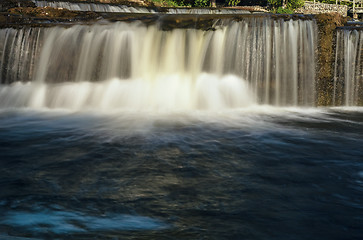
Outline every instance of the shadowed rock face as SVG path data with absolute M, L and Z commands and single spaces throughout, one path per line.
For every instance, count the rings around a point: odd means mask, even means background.
M 32 1 L 28 0 L 1 0 L 0 3 L 0 12 L 4 12 L 8 10 L 9 9 L 17 7 L 35 7 L 35 5 Z
M 99 17 L 99 15 L 95 13 L 91 12 L 76 12 L 70 11 L 66 9 L 58 9 L 46 7 L 45 8 L 37 7 L 32 1 L 24 0 L 0 0 L 0 27 L 10 27 L 19 26 L 23 24 L 45 23 L 45 22 L 49 23 L 81 21 L 88 21 Z
M 64 9 L 58 9 L 47 7 L 41 8 L 43 7 L 15 7 L 17 8 L 12 8 L 7 11 L 12 14 L 16 14 L 28 17 L 41 17 L 58 18 L 62 17 L 69 18 L 75 17 L 78 13 L 74 12 Z
M 11 8 L 6 12 L 0 13 L 0 28 L 7 27 L 19 27 L 24 24 L 29 25 L 39 26 L 43 26 L 46 24 L 64 23 L 77 22 L 85 22 L 83 23 L 91 22 L 100 17 L 100 15 L 94 12 L 80 12 L 72 11 L 65 9 L 58 9 L 47 7 L 14 7 L 16 8 Z
M 89 19 L 93 19 L 99 17 L 99 14 L 98 14 L 94 12 L 83 12 L 85 13 L 75 11 L 71 11 L 67 9 L 58 9 L 50 7 L 18 7 L 16 8 L 12 8 L 7 11 L 11 14 L 18 15 L 19 15 L 23 17 L 30 17 L 52 19 L 77 19 L 77 17 L 81 17 L 85 18 L 85 20 Z

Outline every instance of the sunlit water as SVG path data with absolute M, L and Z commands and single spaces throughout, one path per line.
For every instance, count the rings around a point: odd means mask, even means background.
M 280 239 L 362 239 L 363 233 L 363 108 L 280 108 L 261 106 L 251 106 L 237 109 L 218 111 L 139 111 L 133 110 L 95 111 L 8 109 L 0 111 L 0 239 Z

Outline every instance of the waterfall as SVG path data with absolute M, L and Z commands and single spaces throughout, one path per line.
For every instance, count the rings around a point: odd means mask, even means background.
M 143 7 L 132 7 L 124 5 L 120 5 L 99 3 L 79 3 L 63 1 L 43 1 L 33 0 L 37 7 L 45 7 L 62 8 L 74 11 L 84 11 L 107 12 L 135 13 L 160 13 L 154 9 Z M 224 9 L 202 8 L 165 8 L 162 12 L 169 14 L 249 14 L 250 12 L 245 10 L 237 9 Z
M 363 101 L 362 93 L 363 89 L 363 30 L 352 29 L 348 28 L 343 28 L 337 30 L 336 56 L 335 63 L 334 86 L 334 105 L 343 105 L 347 106 L 362 105 Z
M 1 66 L 0 107 L 36 107 L 82 109 L 86 108 L 123 109 L 212 109 L 239 108 L 259 104 L 268 104 L 280 106 L 315 106 L 315 68 L 316 26 L 313 20 L 292 20 L 288 21 L 257 17 L 222 24 L 215 29 L 209 31 L 187 28 L 178 28 L 168 31 L 163 31 L 156 25 L 147 26 L 139 22 L 129 23 L 120 22 L 66 27 L 59 26 L 47 28 L 0 29 L 0 51 Z
M 28 81 L 32 80 L 32 78 L 36 60 L 39 54 L 40 46 L 40 42 L 41 36 L 44 32 L 39 28 L 35 28 L 15 29 L 10 28 L 6 29 L 0 29 L 0 75 L 1 83 L 10 83 L 16 81 Z

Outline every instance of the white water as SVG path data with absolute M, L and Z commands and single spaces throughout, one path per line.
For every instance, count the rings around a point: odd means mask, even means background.
M 128 80 L 114 79 L 96 83 L 86 82 L 50 84 L 32 82 L 24 83 L 19 82 L 9 85 L 0 87 L 0 101 L 2 107 L 20 107 L 43 108 L 63 108 L 75 110 L 87 109 L 110 110 L 116 109 L 131 110 L 181 110 L 200 109 L 219 110 L 229 108 L 245 107 L 256 103 L 246 82 L 234 76 L 226 76 L 218 80 L 216 76 L 205 74 L 198 77 L 194 83 L 185 78 L 182 79 L 177 76 L 167 76 L 156 80 L 156 82 L 145 81 L 144 79 L 132 79 Z
M 159 13 L 155 9 L 142 7 L 132 7 L 124 5 L 117 5 L 97 3 L 77 3 L 57 1 L 41 1 L 33 0 L 37 7 L 46 7 L 61 8 L 68 9 L 74 11 L 84 11 L 107 12 L 135 13 Z M 167 8 L 169 9 L 164 9 L 166 14 L 249 14 L 250 12 L 245 10 L 231 9 L 226 9 L 192 8 Z
M 362 93 L 363 89 L 363 31 L 345 29 L 337 30 L 337 40 L 334 81 L 334 104 L 337 105 L 354 106 L 363 101 Z
M 253 18 L 218 27 L 215 31 L 205 31 L 193 29 L 175 29 L 171 31 L 162 31 L 156 26 L 147 27 L 139 23 L 128 24 L 124 23 L 104 24 L 88 26 L 18 29 L 0 29 L 0 38 L 4 41 L 0 43 L 1 74 L 0 107 L 62 108 L 75 110 L 88 109 L 187 110 L 198 109 L 217 110 L 252 106 L 258 104 L 314 106 L 315 100 L 315 26 L 313 22 L 299 20 L 291 21 L 273 20 L 269 18 Z

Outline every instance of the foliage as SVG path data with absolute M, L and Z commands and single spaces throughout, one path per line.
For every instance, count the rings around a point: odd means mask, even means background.
M 268 0 L 269 5 L 274 9 L 276 9 L 281 6 L 282 6 L 282 0 Z
M 172 0 L 152 0 L 152 1 L 156 6 L 165 7 L 178 7 L 179 5 L 178 3 Z
M 303 6 L 304 4 L 304 0 L 268 0 L 268 2 L 270 5 L 274 10 L 274 12 L 279 13 L 286 13 L 290 14 L 293 13 L 293 10 Z
M 205 7 L 209 6 L 209 0 L 195 0 L 194 2 L 194 6 L 197 7 Z
M 288 0 L 287 3 L 287 8 L 291 10 L 292 10 L 302 7 L 304 4 L 304 0 Z
M 293 14 L 294 12 L 293 10 L 286 8 L 284 8 L 280 7 L 276 9 L 275 13 L 280 14 Z
M 353 7 L 353 3 L 351 2 L 340 1 L 338 0 L 338 5 L 346 5 L 352 7 Z M 336 4 L 336 0 L 322 0 L 320 1 L 319 2 L 330 4 Z
M 158 1 L 163 1 L 165 4 L 162 6 L 175 7 L 208 7 L 210 3 L 210 0 L 152 0 L 154 3 Z
M 238 5 L 241 1 L 242 0 L 225 0 L 228 2 L 228 6 L 232 6 L 233 7 Z
M 178 0 L 175 2 L 178 6 L 187 7 L 192 7 L 192 4 L 193 2 L 189 0 L 190 1 L 186 0 L 187 1 L 183 0 Z

